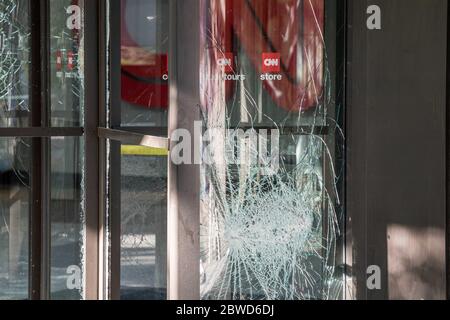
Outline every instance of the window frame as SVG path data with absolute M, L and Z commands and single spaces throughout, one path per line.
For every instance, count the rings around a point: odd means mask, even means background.
M 108 21 L 121 21 L 121 0 L 99 0 L 99 64 L 100 74 L 99 119 L 97 131 L 99 142 L 99 189 L 99 219 L 100 223 L 99 236 L 99 290 L 98 299 L 105 299 L 120 300 L 120 292 L 121 223 L 120 188 L 120 145 L 114 142 L 124 143 L 134 145 L 152 147 L 169 151 L 169 141 L 167 129 L 162 127 L 122 127 L 121 122 L 121 113 L 112 110 L 121 110 L 121 29 L 120 23 L 108 24 Z M 114 175 L 110 174 L 107 169 L 114 166 Z M 108 206 L 107 196 L 109 192 L 111 205 Z M 110 232 L 108 240 L 106 231 L 109 227 Z M 110 94 L 106 95 L 107 87 Z M 107 150 L 109 146 L 109 160 Z M 169 111 L 172 106 L 170 101 Z M 173 0 L 169 3 L 173 5 Z M 171 14 L 169 19 L 173 19 Z
M 166 149 L 169 153 L 173 143 L 169 138 L 174 130 L 184 128 L 192 132 L 194 128 L 194 121 L 200 119 L 200 97 L 198 68 L 200 61 L 200 11 L 198 0 L 168 0 L 170 9 L 169 52 L 169 92 L 170 98 L 168 128 L 124 127 L 120 126 L 120 113 L 110 113 L 109 110 L 120 110 L 121 96 L 120 69 L 121 63 L 120 40 L 120 24 L 107 21 L 120 21 L 120 0 L 84 0 L 84 31 L 85 59 L 85 110 L 83 127 L 50 127 L 48 110 L 49 100 L 49 6 L 50 0 L 32 0 L 31 4 L 31 85 L 30 94 L 32 102 L 31 128 L 0 128 L 0 137 L 32 137 L 33 153 L 30 225 L 30 251 L 29 298 L 35 300 L 50 299 L 50 228 L 49 205 L 50 184 L 49 177 L 49 143 L 51 137 L 85 137 L 84 155 L 86 166 L 84 185 L 85 191 L 86 226 L 84 290 L 86 300 L 120 300 L 120 203 L 107 207 L 108 197 L 120 199 L 120 194 L 108 194 L 108 140 L 130 144 Z M 167 300 L 200 299 L 200 277 L 198 265 L 200 258 L 199 230 L 200 226 L 200 169 L 198 165 L 174 165 L 168 157 L 167 247 Z M 343 29 L 332 40 L 336 56 L 335 66 L 341 66 L 343 70 L 333 76 L 338 101 L 345 107 L 345 89 L 347 27 Z M 345 244 L 341 262 L 345 267 L 345 273 L 350 275 L 351 259 L 351 242 L 350 222 L 347 217 L 341 242 Z M 347 0 L 338 2 L 336 9 L 337 23 L 347 26 Z M 111 150 L 112 163 L 120 163 L 120 150 Z M 116 171 L 109 179 L 110 185 L 121 183 Z M 110 239 L 107 240 L 108 214 L 110 218 Z M 345 112 L 339 116 L 345 128 Z M 345 182 L 342 180 L 344 193 L 340 196 L 345 200 Z M 326 7 L 335 1 L 325 0 Z
M 86 246 L 85 285 L 84 290 L 86 299 L 96 299 L 98 290 L 97 257 L 98 219 L 97 215 L 98 201 L 98 186 L 96 175 L 98 171 L 98 140 L 96 134 L 98 118 L 97 108 L 87 107 L 84 116 L 84 126 L 74 127 L 51 127 L 49 119 L 50 57 L 50 24 L 49 17 L 50 1 L 46 0 L 30 1 L 30 23 L 31 35 L 30 48 L 31 52 L 30 71 L 30 83 L 31 113 L 30 126 L 24 127 L 0 128 L 0 137 L 28 137 L 32 139 L 31 193 L 29 222 L 29 263 L 28 298 L 32 300 L 49 300 L 51 295 L 51 262 L 50 258 L 51 244 L 51 230 L 49 206 L 50 182 L 50 139 L 54 137 L 85 137 L 86 177 L 83 187 L 86 191 L 85 205 L 86 211 Z M 97 56 L 97 11 L 98 0 L 85 1 L 84 19 L 85 45 L 85 56 Z M 87 106 L 96 106 L 98 102 L 98 82 L 97 59 L 85 59 L 85 101 Z
M 169 47 L 169 92 L 170 98 L 168 128 L 121 127 L 120 112 L 108 112 L 108 110 L 121 110 L 121 77 L 120 24 L 110 24 L 108 29 L 107 18 L 111 21 L 121 21 L 120 0 L 109 1 L 99 1 L 99 75 L 99 119 L 97 131 L 99 140 L 99 226 L 98 247 L 93 250 L 92 257 L 97 250 L 99 274 L 97 281 L 99 287 L 97 298 L 120 300 L 120 201 L 116 201 L 110 206 L 111 211 L 107 212 L 107 157 L 106 152 L 108 140 L 112 141 L 165 149 L 170 153 L 173 143 L 169 138 L 174 130 L 183 128 L 193 132 L 195 120 L 200 120 L 200 95 L 198 67 L 200 63 L 200 5 L 198 0 L 169 1 L 170 14 Z M 200 167 L 196 165 L 174 165 L 168 158 L 167 249 L 167 300 L 186 299 L 199 299 L 200 295 L 198 262 L 200 258 L 199 230 L 200 226 L 200 195 Z M 336 59 L 332 58 L 334 64 L 331 69 L 337 103 L 345 107 L 345 67 L 346 29 L 339 33 L 334 27 L 327 36 Z M 114 175 L 109 176 L 111 190 L 120 190 L 120 175 L 117 171 L 121 153 L 111 144 L 111 165 L 115 165 Z M 349 274 L 346 248 L 351 239 L 347 238 L 349 233 L 344 223 L 344 232 L 338 243 L 343 249 L 338 262 L 345 269 L 343 277 Z M 346 24 L 346 0 L 333 7 L 335 24 Z M 110 215 L 110 239 L 106 239 L 107 215 Z M 109 194 L 111 201 L 120 198 L 120 194 Z M 345 124 L 345 108 L 339 119 Z M 335 1 L 325 0 L 327 9 Z M 345 205 L 345 194 L 341 194 L 342 202 L 342 209 Z M 345 177 L 345 154 L 343 161 L 343 174 Z M 111 91 L 108 100 L 106 94 L 107 87 Z M 342 294 L 345 299 L 349 298 L 347 291 Z M 337 72 L 337 66 L 342 66 L 342 72 Z M 345 178 L 342 182 L 345 191 Z M 185 278 L 186 272 L 192 275 Z M 106 241 L 110 241 L 110 249 Z M 182 14 L 189 11 L 190 15 Z

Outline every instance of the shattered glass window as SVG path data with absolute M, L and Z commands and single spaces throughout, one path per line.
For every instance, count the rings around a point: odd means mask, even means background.
M 16 138 L 0 138 L 0 300 L 5 299 L 26 299 L 28 296 L 28 276 L 29 264 L 28 260 L 29 250 L 29 231 L 30 193 L 30 139 Z
M 82 18 L 84 4 L 84 0 L 50 0 L 50 51 L 49 55 L 50 67 L 50 110 L 51 126 L 60 127 L 75 127 L 83 125 L 84 103 L 84 36 Z
M 29 96 L 30 49 L 30 27 L 29 0 L 2 0 L 0 3 L 0 127 L 22 127 L 30 125 L 30 111 L 31 106 Z
M 84 182 L 85 168 L 84 139 L 79 137 L 51 137 L 49 144 L 49 166 L 50 194 L 49 205 L 51 228 L 51 249 L 50 253 L 51 265 L 51 299 L 84 299 L 85 249 L 86 234 Z M 84 0 L 50 0 L 50 19 L 49 23 L 50 37 L 49 67 L 50 93 L 50 125 L 57 127 L 79 127 L 83 125 L 85 100 L 84 91 L 84 26 L 83 22 Z
M 340 299 L 342 295 L 342 277 L 338 271 L 340 226 L 342 218 L 338 185 L 341 173 L 335 155 L 343 150 L 343 135 L 337 119 L 341 106 L 334 101 L 335 84 L 331 76 L 335 52 L 328 50 L 328 32 L 325 21 L 325 0 L 201 0 L 201 57 L 200 67 L 203 126 L 203 156 L 207 159 L 201 167 L 201 237 L 200 285 L 202 299 L 279 299 L 286 300 L 309 299 Z
M 29 266 L 29 234 L 30 196 L 30 173 L 31 157 L 30 153 L 31 143 L 30 139 L 17 137 L 2 137 L 0 141 L 0 299 L 26 299 L 28 295 L 29 284 L 28 280 Z M 30 35 L 29 4 L 28 0 L 1 0 L 0 5 L 0 127 L 24 127 L 30 125 L 29 75 L 30 67 Z

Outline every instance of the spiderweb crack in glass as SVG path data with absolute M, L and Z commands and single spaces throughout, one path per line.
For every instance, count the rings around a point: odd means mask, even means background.
M 19 72 L 21 65 L 21 50 L 25 47 L 19 47 L 19 45 L 24 36 L 21 26 L 14 18 L 17 8 L 16 1 L 10 0 L 2 0 L 0 3 L 0 99 L 4 99 L 10 93 L 14 86 L 14 75 Z
M 231 179 L 227 179 L 225 191 L 220 188 L 221 181 L 214 166 L 209 167 L 206 174 L 213 188 L 211 196 L 217 206 L 210 214 L 208 230 L 208 245 L 209 262 L 205 268 L 202 290 L 202 297 L 222 299 L 230 298 L 271 299 L 302 299 L 307 298 L 318 274 L 311 266 L 311 256 L 327 260 L 335 245 L 335 237 L 338 231 L 333 204 L 314 165 L 314 155 L 305 155 L 305 162 L 291 172 L 283 168 L 274 176 L 260 176 L 258 167 L 247 168 L 248 172 L 238 186 Z M 329 226 L 327 239 L 321 238 L 324 215 Z M 329 210 L 328 214 L 323 214 L 322 203 L 325 199 L 328 203 Z M 322 277 L 329 279 L 334 274 L 331 266 Z M 233 169 L 228 166 L 227 171 L 231 176 Z M 311 139 L 311 144 L 317 143 L 315 139 Z M 243 165 L 239 170 L 246 170 Z

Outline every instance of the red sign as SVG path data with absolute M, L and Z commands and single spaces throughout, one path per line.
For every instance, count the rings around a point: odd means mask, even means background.
M 59 71 L 57 72 L 62 71 L 62 59 L 63 61 L 62 53 L 59 49 L 57 52 L 56 50 L 56 70 Z
M 243 56 L 249 61 L 256 73 L 282 75 L 281 79 L 272 82 L 271 77 L 264 77 L 263 86 L 276 105 L 288 111 L 300 111 L 316 107 L 323 97 L 324 83 L 325 50 L 323 37 L 325 16 L 325 0 L 315 0 L 301 1 L 295 0 L 199 0 L 202 7 L 202 20 L 205 25 L 201 39 L 201 46 L 208 50 L 202 50 L 200 67 L 203 73 L 217 73 L 217 58 L 223 56 L 222 52 L 230 52 L 236 49 L 236 43 L 239 43 L 239 51 L 234 52 L 235 58 Z M 204 93 L 201 98 L 203 106 L 210 106 L 209 97 L 217 94 L 219 84 L 213 78 L 204 85 Z M 268 60 L 263 65 L 262 52 L 271 53 L 275 52 L 280 54 L 279 66 L 276 66 L 276 61 Z M 227 81 L 226 98 L 231 99 L 234 95 L 234 85 Z M 214 43 L 220 45 L 212 45 L 210 39 L 214 39 Z M 280 32 L 280 30 L 289 30 L 290 32 Z
M 281 58 L 280 53 L 263 53 L 262 56 L 262 72 L 265 73 L 276 73 L 281 72 Z
M 144 20 L 140 23 L 135 20 L 135 16 L 130 14 L 126 14 L 127 11 L 136 12 L 139 8 L 134 0 L 121 0 L 121 95 L 123 100 L 131 104 L 146 108 L 157 109 L 167 109 L 169 104 L 168 65 L 168 56 L 167 52 L 152 51 L 145 43 L 148 41 L 148 37 L 142 38 L 142 30 L 147 30 L 148 25 Z M 149 32 L 157 32 L 157 29 L 150 29 Z
M 74 55 L 72 51 L 69 51 L 67 54 L 67 71 L 73 71 L 74 67 Z
M 224 72 L 228 74 L 229 73 L 233 73 L 234 70 L 233 69 L 234 64 L 233 59 L 234 61 L 234 56 L 232 52 L 226 52 L 228 53 L 224 53 L 221 57 L 218 58 L 217 62 L 220 67 L 222 67 Z

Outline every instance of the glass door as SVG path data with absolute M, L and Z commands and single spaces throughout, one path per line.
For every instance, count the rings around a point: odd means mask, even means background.
M 199 66 L 202 125 L 202 155 L 200 201 L 200 295 L 202 299 L 272 300 L 325 299 L 340 299 L 344 297 L 343 255 L 344 208 L 342 200 L 344 142 L 342 116 L 344 111 L 339 80 L 342 76 L 337 54 L 341 49 L 337 36 L 338 8 L 334 1 L 316 0 L 265 0 L 239 0 L 211 1 L 200 1 L 200 59 Z
M 339 299 L 346 298 L 344 244 L 345 239 L 344 180 L 343 35 L 338 33 L 338 25 L 343 23 L 344 5 L 324 0 L 289 0 L 163 1 L 109 0 L 109 56 L 111 96 L 107 103 L 106 125 L 99 133 L 106 142 L 108 175 L 104 183 L 108 192 L 105 215 L 107 229 L 105 266 L 109 296 L 118 299 Z
M 105 297 L 116 299 L 167 299 L 167 186 L 168 142 L 169 82 L 168 68 L 169 38 L 169 1 L 159 0 L 120 0 L 109 1 L 105 11 L 110 21 L 107 40 L 109 57 L 107 63 L 111 71 L 106 80 L 111 89 L 110 99 L 105 102 L 104 125 L 99 131 L 106 155 L 104 165 L 106 173 L 104 184 L 108 197 L 104 199 L 105 209 L 104 221 L 105 225 Z
M 319 0 L 88 0 L 3 0 L 0 9 L 0 299 L 348 299 L 345 241 L 344 144 L 345 1 Z

